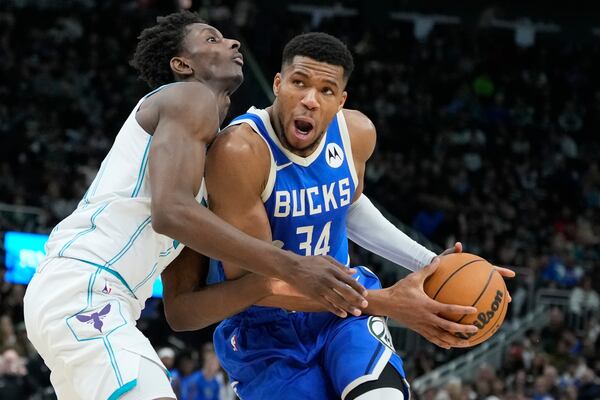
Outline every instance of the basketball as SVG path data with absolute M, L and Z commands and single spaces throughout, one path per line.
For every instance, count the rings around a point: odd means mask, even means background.
M 440 264 L 437 270 L 425 281 L 424 290 L 431 298 L 442 303 L 477 307 L 477 313 L 469 315 L 464 314 L 439 314 L 443 318 L 463 324 L 473 324 L 479 328 L 478 332 L 471 334 L 457 334 L 460 338 L 469 340 L 468 347 L 479 344 L 491 337 L 501 325 L 505 317 L 508 304 L 508 292 L 503 278 L 488 261 L 476 255 L 465 253 L 454 253 L 440 257 Z

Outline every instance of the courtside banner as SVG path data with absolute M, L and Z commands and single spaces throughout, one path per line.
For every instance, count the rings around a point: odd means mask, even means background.
M 4 278 L 7 282 L 19 284 L 27 284 L 31 279 L 38 265 L 45 255 L 44 245 L 48 239 L 48 235 L 12 231 L 4 232 L 5 265 L 7 269 Z M 162 283 L 159 277 L 155 282 L 153 286 L 153 297 L 162 297 Z

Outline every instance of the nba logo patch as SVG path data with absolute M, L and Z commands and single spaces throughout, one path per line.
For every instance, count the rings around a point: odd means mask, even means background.
M 325 154 L 327 163 L 331 168 L 339 168 L 342 164 L 344 160 L 344 154 L 341 148 L 338 144 L 334 143 L 328 143 Z

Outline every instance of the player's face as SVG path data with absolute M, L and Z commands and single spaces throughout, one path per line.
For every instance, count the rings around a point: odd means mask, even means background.
M 342 66 L 333 65 L 302 56 L 296 56 L 289 65 L 284 66 L 281 73 L 276 74 L 273 87 L 277 99 L 275 109 L 283 132 L 279 132 L 290 149 L 303 157 L 309 155 L 315 148 L 326 129 L 333 119 L 336 113 L 342 109 L 347 95 L 345 90 L 344 70 Z
M 215 28 L 209 25 L 200 23 L 189 25 L 188 32 L 183 43 L 183 54 L 188 60 L 191 68 L 196 79 L 206 82 L 215 80 L 224 82 L 231 93 L 237 89 L 243 80 L 242 65 L 243 67 L 243 57 L 239 51 L 240 47 L 240 43 L 236 40 L 224 38 L 222 34 Z

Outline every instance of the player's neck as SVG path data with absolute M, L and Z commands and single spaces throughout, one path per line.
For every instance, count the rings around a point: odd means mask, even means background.
M 232 86 L 230 80 L 220 79 L 203 79 L 196 76 L 192 76 L 181 81 L 188 82 L 197 82 L 202 84 L 209 88 L 218 99 L 225 96 L 230 96 L 233 92 L 235 90 Z
M 194 78 L 187 80 L 193 82 L 199 82 L 203 84 L 211 90 L 217 100 L 217 104 L 219 113 L 219 125 L 221 125 L 227 115 L 229 109 L 230 103 L 231 87 L 227 82 L 216 80 L 207 80 L 205 81 Z

